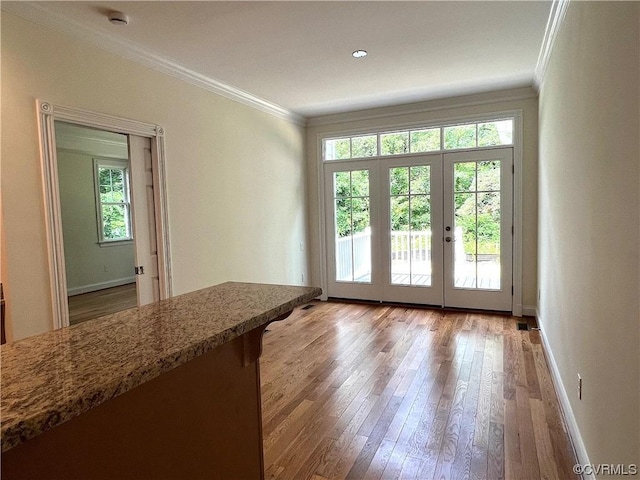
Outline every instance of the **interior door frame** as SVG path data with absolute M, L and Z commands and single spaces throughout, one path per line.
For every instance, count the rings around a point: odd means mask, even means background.
M 158 246 L 158 268 L 160 288 L 160 299 L 172 297 L 172 286 L 170 244 L 168 229 L 168 216 L 166 188 L 164 129 L 160 126 L 124 118 L 56 104 L 37 99 L 36 103 L 42 173 L 49 268 L 50 292 L 52 303 L 53 329 L 69 326 L 69 319 L 61 208 L 59 191 L 55 134 L 55 121 L 61 121 L 87 127 L 91 127 L 128 135 L 134 135 L 151 138 L 152 163 L 153 171 L 155 220 Z
M 319 210 L 318 221 L 318 233 L 320 269 L 320 282 L 323 293 L 320 298 L 327 301 L 327 288 L 328 280 L 327 261 L 328 257 L 325 234 L 326 230 L 325 217 L 325 181 L 324 168 L 327 163 L 323 159 L 323 142 L 325 138 L 362 134 L 377 131 L 417 127 L 439 126 L 447 124 L 470 122 L 510 117 L 514 118 L 513 141 L 513 228 L 513 293 L 512 314 L 519 317 L 523 315 L 522 295 L 523 231 L 522 215 L 523 211 L 523 110 L 519 109 L 507 110 L 488 111 L 480 114 L 452 117 L 430 121 L 399 123 L 386 122 L 377 123 L 373 126 L 349 129 L 345 128 L 328 129 L 317 135 L 316 141 L 317 161 L 317 194 Z

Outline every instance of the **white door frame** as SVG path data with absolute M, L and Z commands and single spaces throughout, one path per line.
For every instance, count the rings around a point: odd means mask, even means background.
M 53 322 L 53 328 L 58 329 L 69 325 L 69 319 L 61 210 L 59 191 L 54 122 L 57 120 L 84 126 L 106 130 L 127 135 L 136 135 L 151 138 L 154 191 L 154 201 L 158 248 L 158 269 L 160 284 L 160 299 L 172 297 L 171 267 L 166 190 L 164 130 L 160 126 L 123 118 L 55 104 L 36 99 L 45 212 Z
M 479 114 L 453 117 L 430 122 L 413 122 L 405 124 L 384 123 L 358 129 L 338 129 L 321 133 L 316 138 L 318 188 L 317 192 L 319 209 L 318 223 L 320 267 L 320 281 L 323 292 L 321 299 L 327 300 L 328 273 L 327 268 L 325 185 L 325 166 L 328 162 L 323 161 L 323 142 L 324 138 L 363 134 L 390 129 L 399 129 L 417 126 L 426 126 L 430 123 L 437 125 L 478 121 L 501 117 L 513 117 L 514 121 L 513 138 L 513 233 L 513 292 L 512 314 L 519 317 L 523 316 L 522 293 L 523 273 L 522 268 L 523 258 L 523 226 L 522 222 L 523 204 L 523 113 L 522 109 L 490 111 Z M 529 310 L 527 314 L 532 315 Z

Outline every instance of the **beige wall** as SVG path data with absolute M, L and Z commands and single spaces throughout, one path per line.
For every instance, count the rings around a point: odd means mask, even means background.
M 230 280 L 297 284 L 306 273 L 307 261 L 299 243 L 306 241 L 306 202 L 303 128 L 131 62 L 69 37 L 2 11 L 2 186 L 5 260 L 2 264 L 2 281 L 8 283 L 10 333 L 17 339 L 49 330 L 52 326 L 43 202 L 35 107 L 36 99 L 162 125 L 165 131 L 168 203 L 174 292 L 178 294 Z
M 523 154 L 522 163 L 523 227 L 522 304 L 531 311 L 535 311 L 537 280 L 537 126 L 537 96 L 533 90 L 529 88 L 454 98 L 409 105 L 321 117 L 310 119 L 306 141 L 309 199 L 309 236 L 311 255 L 311 284 L 320 285 L 320 250 L 318 172 L 318 165 L 321 145 L 319 139 L 324 135 L 346 132 L 372 132 L 383 129 L 428 123 L 444 122 L 448 120 L 507 111 L 521 110 L 523 119 Z
M 640 463 L 640 349 L 639 260 L 640 148 L 639 144 L 640 92 L 640 3 L 571 2 L 555 45 L 540 96 L 539 246 L 540 320 L 562 381 L 579 434 L 573 437 L 594 464 Z M 577 374 L 583 377 L 583 399 L 577 399 Z

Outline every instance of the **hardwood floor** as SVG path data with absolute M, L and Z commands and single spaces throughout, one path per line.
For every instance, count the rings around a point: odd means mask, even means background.
M 120 286 L 68 297 L 70 324 L 73 325 L 88 320 L 127 309 L 132 308 L 137 306 L 136 284 L 132 283 Z
M 439 311 L 415 308 L 318 302 L 309 310 L 297 309 L 289 319 L 272 324 L 264 337 L 261 365 L 265 467 L 267 479 L 446 479 L 455 478 L 502 479 L 577 478 L 572 472 L 575 459 L 563 423 L 538 332 L 517 330 L 518 319 L 506 316 Z

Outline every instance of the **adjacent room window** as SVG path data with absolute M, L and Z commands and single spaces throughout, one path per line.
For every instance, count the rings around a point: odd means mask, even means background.
M 99 243 L 105 244 L 132 240 L 130 192 L 129 187 L 129 171 L 128 160 L 94 159 L 95 185 Z

